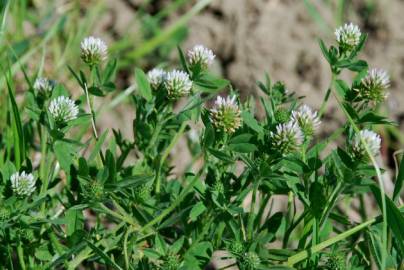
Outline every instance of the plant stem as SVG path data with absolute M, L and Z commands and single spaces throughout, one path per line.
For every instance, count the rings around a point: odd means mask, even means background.
M 333 244 L 342 240 L 356 233 L 370 225 L 371 225 L 377 221 L 377 220 L 376 216 L 375 218 L 369 220 L 365 222 L 354 227 L 353 228 L 338 235 L 325 241 L 318 244 L 306 250 L 304 250 L 288 258 L 287 262 L 285 264 L 288 266 L 292 266 L 299 262 L 304 260 L 310 256 Z
M 96 128 L 95 111 L 94 113 L 92 98 L 91 100 L 88 91 L 87 83 L 84 83 L 84 89 L 86 96 L 87 105 L 90 111 L 92 123 L 93 133 L 96 140 L 98 141 L 98 136 Z
M 377 178 L 380 188 L 381 197 L 382 205 L 382 214 L 383 218 L 382 231 L 382 249 L 381 264 L 384 268 L 386 263 L 387 241 L 387 214 L 385 194 L 384 185 L 382 180 L 381 173 L 380 169 L 373 155 L 370 150 L 368 145 L 364 139 L 360 136 L 361 143 L 364 147 L 369 157 L 376 172 Z M 361 132 L 350 115 L 346 110 L 338 96 L 334 91 L 334 95 L 340 107 L 343 111 L 356 133 Z
M 187 187 L 183 189 L 183 190 L 179 196 L 167 209 L 163 210 L 161 214 L 148 223 L 140 229 L 140 233 L 145 231 L 155 224 L 159 222 L 166 216 L 174 210 L 182 201 L 186 196 L 188 193 L 194 186 L 199 179 L 201 172 L 194 176 L 194 177 Z
M 104 205 L 104 204 L 101 203 L 99 204 L 102 209 L 110 215 L 131 225 L 135 227 L 134 228 L 138 229 L 140 228 L 138 224 L 132 220 L 133 219 L 128 216 L 124 216 L 117 213 L 113 211 Z
M 187 125 L 188 124 L 184 121 L 181 125 L 179 130 L 173 138 L 169 145 L 165 150 L 163 153 L 159 162 L 159 167 L 157 171 L 155 182 L 156 183 L 155 188 L 156 193 L 158 194 L 160 193 L 161 185 L 161 176 L 160 178 L 162 167 L 164 164 L 164 163 L 172 149 L 176 144 L 182 135 Z
M 23 249 L 21 243 L 22 242 L 19 242 L 17 248 L 17 254 L 20 266 L 22 270 L 25 270 L 26 268 L 26 266 L 24 260 L 24 254 Z
M 248 219 L 247 231 L 248 239 L 251 240 L 252 240 L 253 236 L 253 229 L 255 214 L 256 199 L 258 186 L 259 186 L 259 180 L 257 181 L 255 181 L 252 194 L 252 200 L 250 206 L 250 211 Z

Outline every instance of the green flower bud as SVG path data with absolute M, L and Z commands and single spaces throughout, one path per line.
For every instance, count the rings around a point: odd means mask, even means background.
M 258 255 L 254 252 L 247 252 L 245 255 L 243 265 L 248 269 L 256 269 L 260 265 L 261 261 Z
M 326 269 L 331 270 L 344 270 L 346 269 L 345 258 L 343 254 L 337 253 L 333 253 L 328 256 L 328 259 L 326 263 Z
M 242 253 L 244 250 L 244 246 L 242 242 L 238 241 L 233 241 L 230 246 L 230 251 L 234 254 L 238 255 Z
M 218 181 L 217 179 L 213 185 L 213 190 L 219 193 L 219 194 L 223 194 L 224 192 L 224 187 L 223 183 L 219 180 Z
M 138 186 L 135 190 L 135 196 L 137 201 L 139 202 L 143 202 L 147 201 L 150 197 L 150 194 L 152 190 L 152 186 L 145 184 Z
M 180 261 L 178 256 L 176 255 L 168 255 L 164 264 L 164 269 L 171 270 L 176 270 L 178 269 L 180 265 Z
M 289 121 L 290 119 L 290 115 L 289 111 L 283 108 L 279 108 L 275 113 L 275 118 L 276 122 L 281 123 L 285 123 Z
M 5 208 L 1 208 L 3 209 L 0 209 L 0 221 L 4 221 L 9 219 L 11 214 L 10 210 Z
M 99 201 L 104 197 L 104 188 L 102 184 L 96 181 L 92 181 L 92 182 L 87 183 L 84 188 L 84 197 L 85 197 L 90 200 Z

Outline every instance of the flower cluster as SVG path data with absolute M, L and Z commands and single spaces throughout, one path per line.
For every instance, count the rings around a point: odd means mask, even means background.
M 174 70 L 172 71 L 167 73 L 166 78 L 164 82 L 165 87 L 167 91 L 168 98 L 172 100 L 175 100 L 188 95 L 190 92 L 193 84 L 189 77 L 189 76 L 186 72 L 179 70 Z
M 275 119 L 280 123 L 276 126 L 275 131 L 270 133 L 271 143 L 275 150 L 277 150 L 280 154 L 285 155 L 297 150 L 304 142 L 309 140 L 314 135 L 321 123 L 318 113 L 306 105 L 302 105 L 297 110 L 293 110 L 290 117 L 286 120 L 286 116 L 290 114 L 285 109 L 281 108 L 278 110 L 281 114 L 280 116 L 276 114 Z
M 376 156 L 379 154 L 381 145 L 381 137 L 376 133 L 370 130 L 361 130 L 360 132 L 355 134 L 350 144 L 352 156 L 355 158 L 362 159 L 366 158 L 368 156 L 365 145 L 363 144 L 365 143 L 369 150 L 372 156 Z
M 31 195 L 35 190 L 35 185 L 36 181 L 34 177 L 31 173 L 27 173 L 24 171 L 20 172 L 22 173 L 17 172 L 12 175 L 10 179 L 13 192 L 22 197 Z
M 241 111 L 238 106 L 236 102 L 236 96 L 229 97 L 229 95 L 226 99 L 220 96 L 218 96 L 214 104 L 214 108 L 210 110 L 211 118 L 213 124 L 216 128 L 228 133 L 233 133 L 241 126 L 242 122 L 241 116 Z
M 76 119 L 79 111 L 78 107 L 74 102 L 74 101 L 69 98 L 64 96 L 61 96 L 56 98 L 51 101 L 49 107 L 49 111 L 55 121 L 58 125 L 62 125 L 67 123 L 67 122 L 71 120 Z
M 378 103 L 383 102 L 386 98 L 388 94 L 386 91 L 390 86 L 390 79 L 388 74 L 385 70 L 381 69 L 374 68 L 369 71 L 368 72 L 367 76 L 362 79 L 361 83 L 357 89 L 355 89 L 358 93 L 358 98 L 365 101 Z
M 277 124 L 275 132 L 270 133 L 271 142 L 273 147 L 282 155 L 286 155 L 297 150 L 301 146 L 304 141 L 304 136 L 297 122 L 293 121 L 290 121 L 284 124 Z
M 359 44 L 361 36 L 361 33 L 360 28 L 352 23 L 349 23 L 336 29 L 335 33 L 336 39 L 342 52 L 348 52 L 355 48 Z
M 197 45 L 192 48 L 192 49 L 188 51 L 188 59 L 190 64 L 195 66 L 198 65 L 203 69 L 205 69 L 212 64 L 215 58 L 213 51 L 201 45 Z
M 153 90 L 157 90 L 165 81 L 167 76 L 167 72 L 162 69 L 158 68 L 154 68 L 147 73 L 148 79 L 149 82 Z
M 103 61 L 107 58 L 108 50 L 108 48 L 104 41 L 99 38 L 96 38 L 91 36 L 86 38 L 81 42 L 81 57 L 84 62 L 90 66 L 94 66 L 97 65 Z
M 45 96 L 49 96 L 54 88 L 55 86 L 55 82 L 52 80 L 47 79 L 47 78 L 40 77 L 36 79 L 33 86 L 34 90 L 38 92 L 41 95 Z
M 303 133 L 306 137 L 308 137 L 313 136 L 316 130 L 317 130 L 321 123 L 317 112 L 312 110 L 309 106 L 305 105 L 302 105 L 298 110 L 294 111 L 292 111 L 292 121 L 297 122 Z

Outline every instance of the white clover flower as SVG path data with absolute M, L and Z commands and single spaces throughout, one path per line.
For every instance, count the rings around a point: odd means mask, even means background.
M 351 50 L 358 45 L 360 41 L 361 33 L 360 28 L 352 23 L 349 23 L 336 29 L 335 32 L 336 39 L 338 43 L 343 50 L 349 51 Z
M 296 122 L 299 126 L 304 134 L 304 135 L 308 136 L 312 136 L 316 131 L 320 125 L 321 123 L 317 111 L 313 111 L 310 107 L 306 105 L 303 105 L 295 111 L 292 111 L 292 121 Z
M 148 79 L 151 86 L 154 90 L 158 89 L 164 82 L 166 78 L 167 74 L 167 72 L 162 69 L 158 68 L 154 68 L 147 73 Z
M 77 118 L 78 113 L 79 109 L 77 105 L 75 105 L 74 101 L 69 98 L 64 96 L 61 96 L 56 98 L 51 101 L 49 107 L 49 111 L 56 122 L 58 124 L 65 124 L 69 121 Z
M 285 155 L 297 150 L 302 144 L 304 140 L 304 136 L 297 122 L 292 120 L 284 124 L 277 124 L 275 132 L 270 132 L 271 143 L 275 150 L 276 150 L 283 155 Z
M 189 76 L 186 72 L 178 70 L 174 70 L 172 71 L 167 73 L 166 79 L 164 83 L 165 86 L 167 90 L 168 96 L 169 99 L 173 99 L 173 100 L 186 96 L 190 93 L 192 86 L 192 82 L 189 77 Z
M 33 86 L 34 90 L 35 90 L 39 93 L 44 95 L 48 95 L 51 93 L 55 86 L 55 82 L 46 78 L 44 78 L 40 77 L 36 79 Z
M 201 45 L 197 45 L 187 52 L 189 61 L 191 65 L 199 65 L 204 69 L 205 69 L 212 64 L 215 57 L 213 51 Z
M 26 173 L 24 170 L 21 174 L 17 172 L 12 175 L 10 179 L 13 192 L 17 194 L 19 196 L 28 196 L 32 194 L 35 190 L 35 185 L 36 181 L 34 177 L 31 173 Z
M 236 96 L 229 97 L 229 95 L 226 99 L 218 95 L 214 105 L 214 108 L 210 110 L 211 120 L 213 124 L 216 128 L 228 133 L 233 133 L 241 126 L 242 122 L 241 116 L 241 111 L 238 106 L 236 102 Z
M 369 71 L 366 77 L 361 80 L 361 85 L 358 90 L 359 92 L 359 97 L 365 100 L 369 101 L 373 101 L 377 103 L 381 102 L 385 100 L 388 94 L 386 91 L 390 86 L 390 81 L 388 73 L 384 70 L 375 68 Z
M 361 130 L 360 132 L 355 134 L 353 139 L 351 142 L 351 148 L 353 156 L 357 158 L 364 158 L 368 156 L 364 144 L 362 143 L 362 139 L 365 142 L 370 152 L 373 156 L 377 156 L 379 154 L 381 146 L 381 137 L 376 133 L 370 130 Z
M 81 42 L 81 57 L 83 61 L 87 64 L 91 66 L 99 64 L 107 58 L 108 50 L 108 48 L 105 42 L 99 38 L 96 38 L 91 36 L 86 38 Z

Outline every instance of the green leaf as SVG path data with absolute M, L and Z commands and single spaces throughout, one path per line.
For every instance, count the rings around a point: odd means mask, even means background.
M 115 74 L 117 66 L 117 59 L 115 58 L 113 59 L 111 59 L 106 66 L 106 67 L 103 73 L 103 85 L 104 85 L 109 82 L 110 82 L 112 78 Z
M 72 164 L 73 160 L 73 159 L 76 155 L 76 151 L 75 147 L 71 144 L 64 141 L 59 141 L 54 142 L 54 150 L 56 157 L 60 164 L 60 165 L 64 171 L 69 172 L 70 170 L 70 165 Z
M 349 70 L 357 72 L 361 72 L 362 70 L 366 70 L 368 67 L 368 65 L 366 61 L 362 60 L 360 60 L 353 62 L 348 68 Z
M 75 78 L 81 87 L 84 89 L 84 84 L 81 80 L 80 78 L 74 70 L 69 66 L 67 66 L 69 70 Z
M 249 153 L 257 151 L 258 149 L 254 144 L 248 143 L 238 143 L 236 144 L 231 144 L 229 145 L 229 149 L 236 152 L 245 153 Z
M 228 86 L 230 82 L 227 80 L 220 78 L 217 77 L 211 74 L 205 73 L 205 74 L 193 82 L 196 89 L 202 92 L 209 93 L 216 93 Z
M 401 255 L 404 255 L 404 217 L 403 215 L 391 199 L 387 196 L 385 196 L 386 204 L 387 217 L 387 221 L 385 221 L 392 231 L 397 244 L 401 252 Z M 380 189 L 375 185 L 371 185 L 370 187 L 373 193 L 380 208 L 382 209 L 382 199 Z
M 319 45 L 321 50 L 323 54 L 323 55 L 330 65 L 331 63 L 332 65 L 331 57 L 330 57 L 328 49 L 327 49 L 325 44 L 324 43 L 320 38 L 319 41 Z
M 393 195 L 393 201 L 396 201 L 400 194 L 403 186 L 404 178 L 404 158 L 402 157 L 399 168 L 399 171 L 396 179 L 395 184 Z
M 14 141 L 14 152 L 17 170 L 19 170 L 20 166 L 21 166 L 25 159 L 25 141 L 20 114 L 16 102 L 12 89 L 11 82 L 9 77 L 7 74 L 6 78 L 7 80 L 7 84 L 8 92 L 12 109 L 12 129 Z
M 225 162 L 231 163 L 234 162 L 234 159 L 228 155 L 221 151 L 210 148 L 208 150 L 212 155 L 221 160 Z
M 135 70 L 135 77 L 137 85 L 140 95 L 148 101 L 151 101 L 152 99 L 152 92 L 148 79 L 146 75 L 141 69 L 137 68 Z
M 263 129 L 259 124 L 258 122 L 251 113 L 247 111 L 243 111 L 241 115 L 245 124 L 255 131 L 260 134 L 263 134 L 264 130 Z
M 345 97 L 348 92 L 350 91 L 350 87 L 346 84 L 347 83 L 341 80 L 336 80 L 336 89 L 338 93 L 341 97 Z
M 248 143 L 253 136 L 252 134 L 244 133 L 245 134 L 241 134 L 237 136 L 232 137 L 229 141 L 229 144 L 246 143 Z
M 177 48 L 179 55 L 182 68 L 186 71 L 187 74 L 190 74 L 190 71 L 187 63 L 186 58 L 182 50 L 178 45 Z
M 194 205 L 190 213 L 190 220 L 192 221 L 196 221 L 197 217 L 200 215 L 207 209 L 203 203 L 204 202 L 198 202 L 198 203 Z
M 164 256 L 166 255 L 166 244 L 162 237 L 158 234 L 156 234 L 155 239 L 155 251 L 156 249 L 158 253 Z
M 367 34 L 362 34 L 360 38 L 360 39 L 359 43 L 351 53 L 349 57 L 351 59 L 355 58 L 357 56 L 358 52 L 360 52 L 364 46 L 365 43 L 367 39 Z
M 358 123 L 362 123 L 378 124 L 397 125 L 396 123 L 390 120 L 383 116 L 377 114 L 373 112 L 369 112 L 359 118 Z
M 117 264 L 103 251 L 92 243 L 86 239 L 85 240 L 90 248 L 99 256 L 105 261 L 105 263 L 116 269 L 117 269 L 121 270 L 122 268 Z
M 121 190 L 129 188 L 134 188 L 144 184 L 148 182 L 154 178 L 154 176 L 152 175 L 134 175 L 136 176 L 131 176 L 123 179 L 119 181 L 113 183 L 109 183 L 105 185 L 105 188 L 109 190 Z
M 105 95 L 102 90 L 98 87 L 94 86 L 90 87 L 89 86 L 88 91 L 89 93 L 95 96 L 101 96 L 99 97 L 105 96 Z
M 101 136 L 100 136 L 93 149 L 88 159 L 88 163 L 91 163 L 100 152 L 101 150 L 101 148 L 108 134 L 108 130 L 105 130 Z
M 186 237 L 182 236 L 171 245 L 170 250 L 171 253 L 176 254 L 180 251 L 183 246 L 185 239 L 185 238 Z
M 83 215 L 81 211 L 72 209 L 68 209 L 65 214 L 66 230 L 67 237 L 68 236 L 70 236 L 78 230 L 82 230 L 84 225 L 84 219 Z

